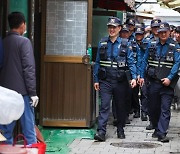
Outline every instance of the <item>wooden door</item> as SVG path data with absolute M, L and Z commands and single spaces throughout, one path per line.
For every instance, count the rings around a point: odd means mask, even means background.
M 41 64 L 41 68 L 40 113 L 41 118 L 40 118 L 42 126 L 52 126 L 75 127 L 90 127 L 95 119 L 95 101 L 93 101 L 92 74 L 92 68 L 90 64 L 84 64 L 82 61 L 82 57 L 86 54 L 87 44 L 91 44 L 92 14 L 92 1 L 90 0 L 73 1 L 65 0 L 42 0 L 42 45 Z

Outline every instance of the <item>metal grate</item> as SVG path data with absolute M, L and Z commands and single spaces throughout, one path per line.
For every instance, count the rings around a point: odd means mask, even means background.
M 111 143 L 110 145 L 117 147 L 130 148 L 134 148 L 145 149 L 156 148 L 162 146 L 162 145 L 157 143 L 143 142 L 125 142 L 121 143 Z

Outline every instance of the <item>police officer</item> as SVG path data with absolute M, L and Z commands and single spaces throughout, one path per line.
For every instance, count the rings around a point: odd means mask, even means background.
M 161 20 L 159 19 L 153 19 L 151 22 L 150 26 L 151 28 L 151 35 L 146 38 L 150 42 L 158 40 L 158 34 L 157 30 L 159 29 L 159 25 L 161 22 Z M 149 119 L 150 123 L 146 128 L 146 130 L 150 130 L 154 129 L 154 127 L 151 121 L 151 118 L 149 114 Z M 149 96 L 145 95 L 147 93 L 144 93 L 144 97 L 146 97 L 147 99 L 148 102 L 148 97 Z M 144 90 L 145 88 L 147 83 L 145 81 L 143 88 L 144 86 Z
M 170 37 L 174 39 L 175 41 L 175 34 L 176 26 L 172 25 L 170 25 L 170 30 L 171 34 L 170 32 Z
M 166 136 L 168 127 L 169 127 L 170 117 L 170 108 L 173 97 L 174 90 L 172 87 L 174 82 L 176 78 L 177 72 L 179 68 L 180 60 L 180 53 L 177 45 L 175 41 L 169 36 L 170 34 L 170 27 L 168 23 L 166 22 L 162 22 L 159 27 L 158 34 L 159 39 L 157 41 L 151 42 L 149 43 L 143 59 L 141 74 L 141 77 L 144 78 L 145 70 L 146 66 L 147 68 L 147 74 L 149 83 L 148 88 L 148 95 L 150 105 L 149 106 L 149 111 L 152 123 L 155 128 L 155 130 L 153 134 L 152 133 L 152 137 L 157 138 L 158 138 L 158 141 L 165 142 L 169 142 L 169 140 Z M 143 84 L 144 80 L 145 79 L 140 79 L 141 86 Z
M 109 36 L 101 39 L 100 44 L 99 42 L 94 72 L 94 86 L 95 90 L 100 90 L 101 104 L 99 113 L 98 122 L 97 134 L 95 134 L 94 139 L 98 141 L 105 141 L 106 127 L 110 110 L 110 104 L 112 97 L 116 104 L 117 122 L 117 137 L 121 139 L 125 138 L 124 130 L 123 128 L 125 124 L 126 115 L 127 115 L 125 106 L 126 104 L 126 98 L 129 84 L 127 78 L 132 73 L 132 79 L 130 83 L 132 87 L 136 87 L 136 68 L 134 64 L 133 54 L 128 49 L 128 44 L 127 40 L 124 40 L 119 37 L 119 33 L 121 29 L 121 22 L 119 18 L 114 17 L 110 17 L 107 24 L 108 28 L 108 32 Z
M 126 20 L 126 24 L 127 24 L 129 28 L 130 34 L 128 39 L 130 40 L 128 41 L 134 40 L 135 36 L 135 32 L 134 34 L 135 28 L 135 20 L 133 18 L 129 18 Z
M 161 21 L 160 19 L 153 19 L 151 22 L 151 26 L 150 24 L 151 28 L 151 33 L 152 33 L 149 37 L 148 35 L 149 41 L 154 41 L 158 39 L 158 34 L 157 30 L 159 29 L 159 25 Z
M 180 26 L 177 26 L 175 30 L 175 36 L 176 40 L 180 46 Z
M 129 96 L 127 98 L 126 103 L 127 115 L 126 120 L 126 124 L 130 124 L 129 114 L 131 109 L 131 101 L 132 91 L 130 86 L 129 89 L 129 93 L 128 91 Z M 129 29 L 129 25 L 128 24 L 124 24 L 123 23 L 122 28 L 120 32 L 120 37 L 124 39 L 128 39 L 128 41 L 131 34 Z
M 122 38 L 129 39 L 130 34 L 129 27 L 127 24 L 123 24 L 122 27 L 122 28 L 120 32 L 120 37 Z
M 144 39 L 145 31 L 145 30 L 144 26 L 140 25 L 137 28 L 136 26 L 135 37 L 135 41 L 132 41 L 132 47 L 134 55 L 134 57 L 137 63 L 136 62 L 137 72 L 137 76 L 139 77 L 140 75 L 142 60 L 148 43 L 146 39 Z M 147 105 L 146 88 L 144 84 L 142 88 L 141 86 L 141 120 L 143 121 L 147 121 Z M 137 87 L 133 89 L 133 95 L 135 102 L 133 107 L 135 111 L 136 115 L 135 113 L 134 118 L 138 118 L 140 115 L 140 108 L 138 96 L 139 90 L 139 86 L 135 86 Z
M 121 38 L 128 39 L 130 35 L 130 33 L 129 28 L 127 24 L 123 24 L 119 34 Z M 113 121 L 113 125 L 116 126 L 117 126 L 117 121 L 116 108 L 115 103 L 112 99 L 112 109 L 114 120 Z M 129 115 L 129 109 L 131 108 L 130 105 L 131 105 L 129 100 L 127 100 L 126 107 L 127 107 L 127 111 L 128 115 L 126 119 L 126 124 L 130 124 Z M 128 97 L 127 97 L 128 99 L 130 98 Z M 130 95 L 130 90 L 129 93 Z

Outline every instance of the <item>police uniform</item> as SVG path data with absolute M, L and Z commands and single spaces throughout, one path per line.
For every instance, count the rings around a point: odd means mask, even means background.
M 179 37 L 180 33 L 180 26 L 177 26 L 175 30 L 175 31 L 178 35 Z M 179 45 L 180 47 L 180 41 L 178 39 L 177 42 Z
M 127 19 L 126 24 L 129 25 L 135 26 L 135 20 L 133 19 Z M 131 41 L 135 39 L 135 33 L 134 32 L 129 36 L 128 40 Z
M 126 112 L 126 107 L 125 109 L 126 102 L 126 98 L 129 84 L 127 78 L 129 69 L 130 69 L 132 76 L 133 79 L 137 78 L 136 77 L 136 68 L 134 64 L 134 61 L 132 53 L 128 49 L 128 43 L 126 39 L 124 40 L 119 37 L 118 36 L 114 43 L 110 40 L 110 37 L 106 37 L 102 39 L 101 38 L 100 44 L 99 42 L 94 71 L 94 81 L 95 83 L 99 83 L 100 89 L 101 104 L 99 112 L 98 123 L 97 134 L 95 134 L 94 139 L 99 141 L 103 141 L 105 140 L 106 128 L 110 110 L 110 104 L 112 97 L 116 104 L 117 124 L 117 132 L 118 138 L 125 138 L 124 131 L 123 127 L 125 126 Z M 120 19 L 113 17 L 114 18 L 109 18 L 110 25 L 112 22 L 119 23 L 120 26 Z
M 133 88 L 129 87 L 128 98 L 127 96 L 126 105 L 127 115 L 126 120 L 126 124 L 130 124 L 129 114 L 131 109 L 131 103 L 132 89 Z M 130 33 L 129 29 L 129 25 L 128 24 L 124 24 L 123 23 L 122 28 L 120 32 L 120 36 L 121 38 L 125 38 L 129 40 L 129 31 Z M 113 116 L 114 114 L 114 108 L 113 109 Z M 116 105 L 114 105 L 112 106 L 114 107 Z M 128 36 L 127 34 L 128 32 Z M 114 103 L 114 101 L 112 102 Z M 113 123 L 114 125 L 114 122 Z
M 120 30 L 120 37 L 122 38 L 126 38 L 127 39 L 129 37 L 129 28 L 127 24 L 123 24 L 122 27 L 121 32 Z M 115 102 L 112 98 L 112 111 L 114 119 L 113 124 L 115 127 L 117 124 L 117 120 L 116 107 Z M 128 99 L 127 101 L 126 107 L 127 109 L 127 113 L 129 113 L 130 108 L 130 104 Z M 121 36 L 122 33 L 123 35 L 123 33 L 127 34 L 128 32 L 128 35 L 125 36 Z M 129 122 L 127 123 L 130 123 L 130 119 Z
M 131 42 L 135 60 L 136 60 L 137 73 L 138 77 L 140 74 L 142 61 L 145 51 L 147 47 L 148 42 L 147 40 L 143 38 L 140 42 L 134 41 Z M 146 90 L 146 86 L 144 85 L 141 89 L 141 119 L 144 121 L 148 120 L 147 119 L 147 103 Z M 140 106 L 138 96 L 139 90 L 139 86 L 135 86 L 137 87 L 133 89 L 133 104 L 132 104 L 135 111 L 134 119 L 140 117 Z M 136 28 L 135 35 L 139 34 L 143 35 L 145 31 L 144 27 L 141 26 Z
M 177 72 L 179 68 L 180 60 L 180 53 L 177 44 L 170 38 L 169 37 L 163 46 L 160 42 L 160 39 L 154 42 L 150 42 L 145 53 L 143 60 L 142 66 L 141 77 L 144 78 L 145 70 L 146 66 L 147 68 L 147 74 L 149 83 L 148 88 L 149 107 L 149 111 L 151 118 L 151 120 L 155 129 L 154 134 L 153 132 L 152 137 L 157 137 L 159 141 L 164 142 L 169 141 L 167 137 L 166 137 L 168 126 L 169 128 L 170 116 L 170 108 L 173 97 L 174 90 L 171 86 L 171 84 L 168 86 L 164 86 L 162 83 L 161 79 L 163 78 L 167 78 L 173 83 L 176 78 Z M 158 33 L 163 31 L 167 31 L 171 28 L 169 28 L 169 24 L 165 22 L 166 23 L 160 23 L 160 29 L 159 27 Z
M 155 27 L 159 28 L 159 23 L 160 25 L 161 21 L 160 19 L 153 19 L 151 22 L 151 26 L 150 24 L 151 28 L 155 28 Z M 158 36 L 157 38 L 154 34 L 149 34 L 151 35 L 146 38 L 146 39 L 150 41 L 154 41 L 158 40 Z
M 147 110 L 147 111 L 149 118 L 150 123 L 146 128 L 147 130 L 151 130 L 155 128 L 154 127 L 151 121 L 151 118 L 149 113 L 148 112 L 148 103 L 149 99 L 148 101 L 147 88 L 147 84 L 148 84 L 146 79 L 145 77 L 145 82 L 142 88 L 144 92 L 143 94 L 142 92 L 142 100 L 143 104 L 142 102 L 143 107 L 142 105 L 143 110 Z M 150 26 L 152 27 L 150 28 L 159 28 L 159 23 L 160 25 L 161 21 L 160 19 L 153 19 L 151 22 Z M 157 35 L 156 37 L 153 33 L 151 34 L 147 37 L 146 38 L 147 41 L 152 42 L 157 41 L 158 39 Z M 145 102 L 146 100 L 146 104 Z

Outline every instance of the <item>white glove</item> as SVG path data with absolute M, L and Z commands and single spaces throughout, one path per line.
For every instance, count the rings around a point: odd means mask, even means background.
M 39 100 L 38 96 L 31 96 L 31 100 L 33 100 L 29 103 L 31 103 L 31 106 L 36 107 L 38 104 Z

